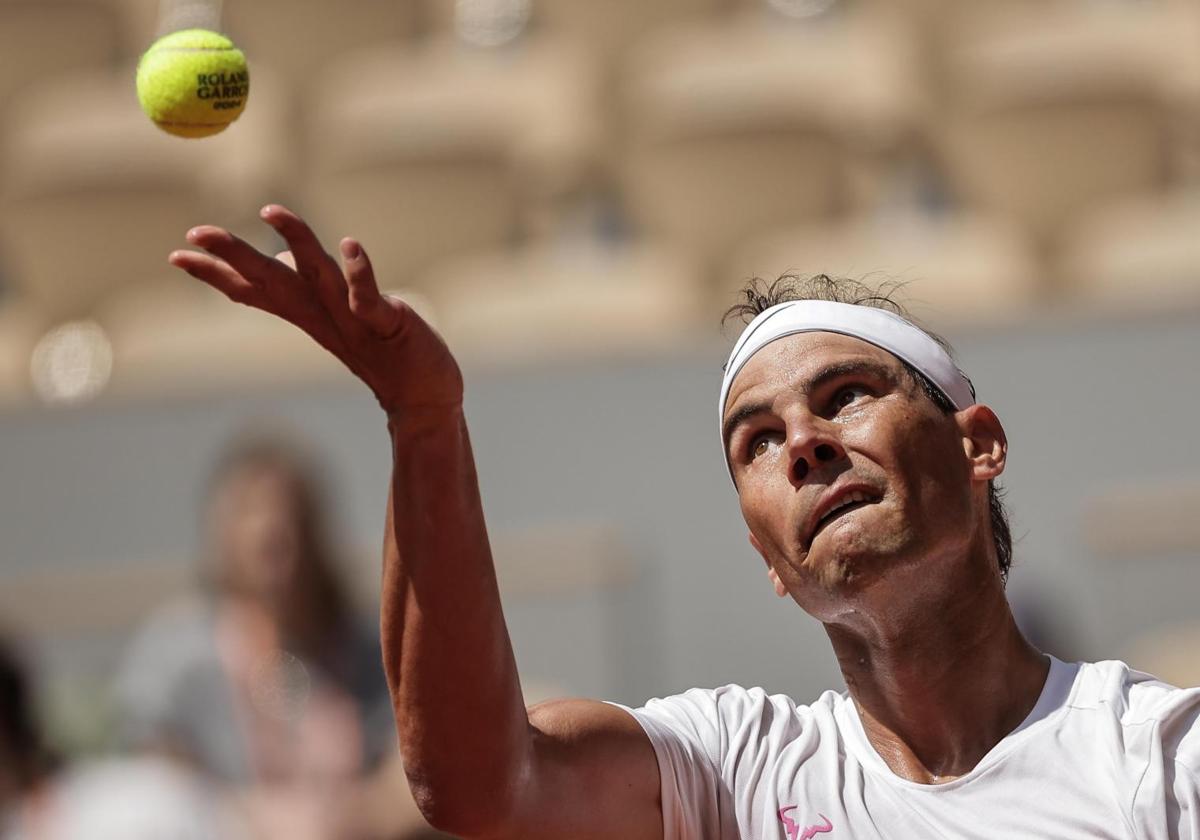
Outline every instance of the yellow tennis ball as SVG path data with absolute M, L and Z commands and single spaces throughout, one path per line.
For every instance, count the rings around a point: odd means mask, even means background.
M 220 133 L 243 112 L 248 97 L 249 77 L 244 54 L 226 36 L 208 30 L 191 29 L 172 33 L 161 38 L 148 49 L 139 62 L 136 75 L 138 98 L 144 112 L 164 131 L 181 137 L 198 138 Z

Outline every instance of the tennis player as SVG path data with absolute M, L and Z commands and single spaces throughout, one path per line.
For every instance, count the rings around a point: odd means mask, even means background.
M 756 688 L 696 689 L 633 709 L 587 700 L 560 700 L 526 710 L 498 595 L 462 404 L 460 371 L 441 338 L 402 302 L 380 294 L 360 243 L 343 239 L 340 266 L 298 216 L 274 204 L 261 213 L 291 247 L 271 259 L 219 227 L 195 227 L 186 238 L 205 252 L 176 251 L 169 261 L 234 299 L 289 320 L 330 351 L 371 388 L 386 413 L 394 460 L 383 565 L 382 641 L 404 762 L 414 794 L 431 824 L 463 838 L 665 840 L 1050 838 L 1200 840 L 1200 691 L 1175 689 L 1116 662 L 1066 663 L 1033 649 L 1015 626 L 1004 588 L 1010 549 L 1003 513 L 992 484 L 1005 468 L 1007 444 L 1002 426 L 939 341 L 883 301 L 826 282 L 817 301 L 784 286 L 749 291 L 740 312 L 752 318 L 732 350 L 719 390 L 720 438 L 752 545 L 764 560 L 772 587 L 825 625 L 849 692 L 827 692 L 806 706 Z

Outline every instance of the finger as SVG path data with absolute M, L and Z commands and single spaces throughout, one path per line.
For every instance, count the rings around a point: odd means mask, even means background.
M 281 205 L 272 204 L 262 208 L 261 217 L 269 224 L 287 241 L 298 272 L 315 283 L 322 302 L 334 317 L 341 321 L 345 320 L 347 294 L 346 283 L 341 272 L 332 257 L 325 251 L 309 226 L 296 214 Z
M 377 336 L 387 339 L 396 336 L 403 323 L 403 307 L 380 294 L 369 258 L 359 242 L 351 238 L 345 238 L 340 244 L 340 250 L 343 258 L 345 277 L 349 290 L 349 306 L 353 315 L 368 326 Z
M 274 258 L 295 271 L 296 265 L 294 255 L 287 249 L 276 254 Z
M 290 270 L 282 263 L 262 253 L 238 237 L 219 227 L 204 225 L 189 230 L 186 237 L 191 243 L 200 247 L 224 261 L 250 282 L 262 284 L 271 280 L 288 281 L 294 279 Z
M 287 297 L 282 301 L 270 298 L 262 288 L 249 281 L 227 263 L 217 257 L 192 251 L 179 250 L 171 253 L 168 258 L 169 263 L 212 286 L 232 300 L 281 317 L 298 327 L 354 370 L 341 338 L 328 320 L 324 320 L 314 311 L 292 297 Z
M 270 225 L 287 241 L 298 270 L 315 276 L 332 263 L 332 259 L 324 249 L 313 231 L 299 216 L 281 205 L 272 204 L 263 208 L 260 215 Z
M 235 302 L 252 304 L 258 292 L 255 286 L 225 262 L 207 254 L 191 251 L 178 250 L 171 253 L 167 258 L 170 264 L 203 281 L 212 286 Z

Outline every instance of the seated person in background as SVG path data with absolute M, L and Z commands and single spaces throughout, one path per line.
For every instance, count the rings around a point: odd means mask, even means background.
M 299 449 L 275 436 L 253 436 L 238 441 L 221 457 L 209 484 L 205 514 L 204 595 L 164 606 L 135 634 L 118 677 L 116 693 L 125 744 L 176 756 L 213 778 L 240 790 L 251 817 L 272 837 L 371 837 L 373 779 L 399 773 L 395 734 L 376 632 L 358 622 L 338 577 L 328 547 L 323 501 L 315 467 Z M 397 831 L 406 820 L 418 820 L 416 809 L 396 806 L 393 791 L 404 788 L 390 784 L 386 831 Z

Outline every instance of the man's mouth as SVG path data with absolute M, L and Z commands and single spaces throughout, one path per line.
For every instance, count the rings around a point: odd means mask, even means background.
M 813 530 L 809 540 L 810 545 L 824 527 L 845 514 L 865 506 L 880 501 L 879 497 L 860 491 L 856 491 L 849 494 L 838 502 L 834 507 L 821 516 Z

